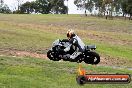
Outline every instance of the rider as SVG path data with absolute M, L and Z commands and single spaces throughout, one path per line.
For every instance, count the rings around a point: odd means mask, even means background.
M 75 52 L 71 55 L 70 56 L 71 59 L 73 60 L 77 58 L 77 56 L 78 56 L 84 51 L 85 45 L 81 39 L 76 35 L 72 29 L 71 29 L 67 31 L 67 35 L 69 42 L 68 48 L 67 46 L 64 50 L 64 52 L 65 52 L 69 51 L 71 46 L 73 46 L 71 45 L 75 46 Z

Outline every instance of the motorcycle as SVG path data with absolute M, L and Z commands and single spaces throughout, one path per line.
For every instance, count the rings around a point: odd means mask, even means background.
M 61 59 L 65 61 L 76 62 L 81 63 L 83 60 L 86 64 L 90 64 L 94 65 L 99 63 L 100 62 L 100 58 L 99 54 L 95 52 L 96 46 L 94 45 L 86 45 L 85 48 L 84 52 L 82 52 L 82 54 L 78 56 L 74 60 L 70 58 L 70 54 L 71 56 L 75 51 L 74 47 L 72 46 L 71 46 L 69 51 L 67 52 L 60 52 L 60 50 L 64 49 L 69 45 L 69 41 L 68 39 L 64 39 L 62 40 L 58 39 L 54 41 L 52 45 L 51 49 L 48 50 L 47 55 L 47 56 L 50 60 L 57 61 L 61 60 Z

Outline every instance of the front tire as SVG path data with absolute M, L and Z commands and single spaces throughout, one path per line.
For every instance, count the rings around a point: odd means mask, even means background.
M 47 53 L 47 57 L 51 60 L 55 61 L 59 61 L 60 59 L 58 56 L 58 54 L 51 50 L 50 49 Z
M 89 52 L 87 52 L 85 56 L 84 62 L 88 64 L 92 64 L 95 65 L 99 63 L 100 61 L 100 57 L 98 53 L 91 51 Z

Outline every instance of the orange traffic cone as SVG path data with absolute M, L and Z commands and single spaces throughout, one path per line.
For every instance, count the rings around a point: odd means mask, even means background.
M 79 62 L 78 74 L 79 75 L 86 75 L 86 70 L 81 68 L 83 67 L 82 66 Z

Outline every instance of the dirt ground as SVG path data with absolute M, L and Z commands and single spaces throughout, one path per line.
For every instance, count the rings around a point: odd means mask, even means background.
M 39 54 L 35 52 L 22 51 L 14 50 L 2 50 L 4 51 L 0 51 L 1 55 L 3 54 L 4 56 L 5 54 L 8 55 L 14 56 L 25 57 L 32 57 L 37 58 L 48 59 L 46 54 Z
M 4 55 L 8 55 L 6 56 L 10 55 L 8 56 L 21 57 L 32 57 L 36 58 L 45 59 L 49 60 L 46 54 L 42 54 L 34 52 L 23 51 L 13 50 L 0 50 L 0 54 L 1 56 Z M 109 56 L 106 56 L 100 55 L 100 59 L 101 59 L 99 64 L 97 65 L 102 66 L 122 66 L 123 63 L 124 65 L 128 63 L 129 62 L 123 59 L 122 60 L 119 58 L 113 58 Z

